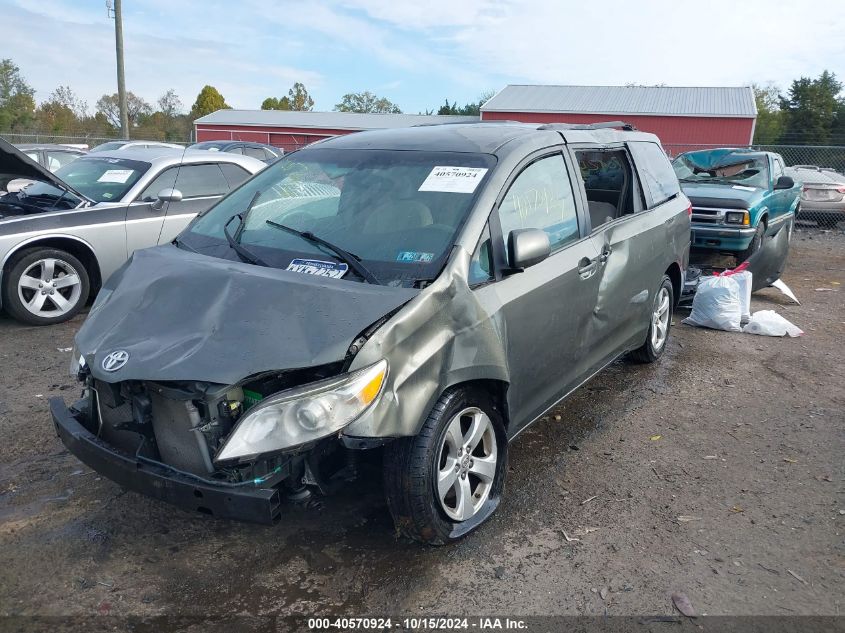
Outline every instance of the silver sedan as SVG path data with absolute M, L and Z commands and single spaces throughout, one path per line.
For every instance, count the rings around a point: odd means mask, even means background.
M 130 257 L 135 250 L 169 242 L 198 214 L 212 206 L 218 199 L 265 167 L 264 162 L 245 156 L 168 148 L 127 149 L 99 152 L 83 157 L 51 173 L 0 139 L 0 190 L 14 176 L 39 180 L 21 191 L 0 195 L 0 287 L 3 309 L 20 321 L 40 325 L 65 321 L 78 312 L 108 277 Z

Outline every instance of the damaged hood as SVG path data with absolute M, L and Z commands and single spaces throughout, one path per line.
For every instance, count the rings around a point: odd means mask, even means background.
M 750 209 L 757 205 L 764 195 L 764 190 L 756 188 L 725 183 L 703 183 L 681 182 L 682 191 L 690 200 L 693 206 L 700 207 Z
M 9 182 L 18 179 L 23 179 L 47 182 L 63 190 L 69 191 L 81 199 L 91 201 L 88 197 L 78 192 L 54 174 L 0 137 L 0 191 L 5 191 Z
M 138 251 L 107 281 L 76 338 L 77 347 L 96 378 L 111 383 L 125 380 L 198 381 L 232 384 L 259 372 L 318 366 L 342 360 L 354 339 L 368 326 L 413 298 L 420 290 L 371 285 L 234 262 L 193 253 L 168 245 Z M 118 351 L 128 353 L 128 359 L 121 368 L 108 372 L 102 367 L 105 356 Z

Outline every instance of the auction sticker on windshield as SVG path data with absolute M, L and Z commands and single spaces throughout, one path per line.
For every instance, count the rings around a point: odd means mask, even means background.
M 291 261 L 286 270 L 296 272 L 340 279 L 348 270 L 348 265 L 344 263 L 307 259 L 297 259 Z
M 473 193 L 487 172 L 487 168 L 458 167 L 454 166 L 435 166 L 420 186 L 418 191 L 461 193 Z
M 131 169 L 111 169 L 106 171 L 96 180 L 99 182 L 110 183 L 126 183 L 133 173 L 135 171 Z

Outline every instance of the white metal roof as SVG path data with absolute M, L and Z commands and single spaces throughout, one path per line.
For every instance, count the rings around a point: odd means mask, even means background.
M 327 129 L 360 130 L 401 128 L 417 125 L 452 122 L 457 123 L 478 121 L 480 117 L 472 116 L 394 114 L 372 114 L 337 112 L 289 111 L 277 110 L 228 110 L 219 110 L 194 121 L 195 124 L 235 125 L 269 127 L 317 128 Z
M 547 112 L 577 114 L 668 116 L 697 116 L 755 118 L 757 113 L 752 87 L 680 87 L 658 86 L 577 86 L 555 85 L 508 85 L 484 104 L 481 112 Z

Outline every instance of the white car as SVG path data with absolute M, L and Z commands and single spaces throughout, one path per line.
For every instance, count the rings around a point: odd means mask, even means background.
M 135 250 L 170 242 L 199 213 L 209 209 L 218 199 L 267 166 L 262 161 L 246 156 L 162 147 L 91 153 L 58 169 L 55 175 L 0 138 L 0 191 L 8 188 L 8 182 L 19 177 L 36 181 L 18 192 L 10 192 L 0 196 L 0 306 L 18 320 L 39 326 L 71 319 Z
M 131 149 L 136 149 L 159 148 L 163 147 L 180 149 L 184 149 L 184 146 L 178 144 L 155 141 L 148 141 L 138 140 L 134 141 L 124 140 L 110 141 L 96 146 L 90 150 L 90 153 L 108 151 L 119 151 Z

